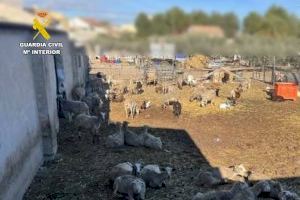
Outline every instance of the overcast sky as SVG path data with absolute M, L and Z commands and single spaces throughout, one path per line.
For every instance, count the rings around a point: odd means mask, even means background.
M 115 24 L 132 23 L 139 12 L 145 12 L 150 15 L 155 13 L 164 11 L 174 6 L 178 6 L 188 12 L 195 10 L 202 10 L 208 12 L 217 11 L 222 13 L 225 12 L 234 11 L 241 19 L 251 11 L 255 11 L 263 13 L 272 5 L 279 5 L 287 9 L 295 14 L 300 15 L 300 0 L 214 0 L 216 1 L 210 0 L 24 0 L 24 4 L 26 7 L 36 5 L 41 8 L 46 8 L 59 11 L 70 17 L 75 16 L 86 16 L 108 21 Z

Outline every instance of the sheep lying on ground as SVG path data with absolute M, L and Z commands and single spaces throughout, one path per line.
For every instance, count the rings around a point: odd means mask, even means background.
M 194 200 L 256 200 L 256 197 L 252 192 L 247 184 L 243 183 L 235 183 L 232 188 L 229 190 L 214 191 L 205 193 L 198 193 L 191 199 Z
M 161 150 L 162 148 L 162 143 L 160 138 L 158 137 L 156 137 L 148 133 L 148 128 L 149 128 L 148 126 L 144 126 L 144 130 L 141 137 L 143 138 L 143 146 L 154 149 Z
M 114 187 L 114 195 L 120 194 L 124 196 L 128 197 L 129 200 L 144 200 L 145 198 L 146 189 L 146 185 L 144 181 L 141 179 L 131 175 L 122 175 L 124 176 L 120 176 L 115 179 L 113 189 Z
M 125 144 L 131 146 L 143 146 L 144 144 L 144 138 L 142 134 L 138 134 L 128 129 L 128 122 L 123 122 L 124 133 L 125 137 Z
M 80 114 L 75 117 L 74 124 L 78 131 L 79 138 L 81 138 L 81 132 L 79 131 L 84 130 L 89 131 L 92 135 L 92 142 L 95 143 L 99 143 L 99 139 L 98 132 L 102 122 L 102 120 L 101 116 L 97 117 L 84 114 Z
M 141 163 L 138 163 L 132 164 L 129 162 L 126 162 L 115 165 L 111 170 L 109 176 L 110 181 L 114 181 L 117 177 L 125 175 L 130 175 L 139 176 L 141 172 Z
M 222 176 L 225 181 L 226 182 L 230 182 L 234 181 L 245 182 L 249 177 L 251 173 L 252 172 L 248 171 L 242 164 L 240 165 L 232 166 L 228 167 L 224 167 L 222 166 L 217 169 L 217 172 Z
M 287 191 L 283 191 L 282 187 L 281 187 L 280 183 L 273 181 L 259 181 L 259 182 L 254 185 L 255 186 L 250 187 L 245 183 L 238 182 L 228 191 L 217 191 L 205 193 L 205 194 L 201 193 L 197 193 L 193 198 L 193 200 L 213 200 L 211 199 L 218 200 L 256 200 L 261 197 L 266 198 L 276 199 L 283 200 L 299 200 L 299 196 L 297 194 Z
M 79 114 L 89 114 L 89 109 L 88 105 L 84 102 L 78 101 L 74 101 L 62 99 L 59 99 L 60 108 L 61 108 L 63 115 L 71 121 L 73 116 L 75 116 Z
M 160 150 L 162 149 L 162 143 L 160 138 L 158 137 L 156 137 L 148 133 L 148 126 L 144 126 L 144 129 L 142 133 L 140 134 L 138 134 L 128 129 L 128 122 L 124 122 L 123 125 L 124 136 L 125 142 L 126 145 L 135 146 L 135 147 L 144 146 L 148 148 Z
M 211 187 L 218 185 L 222 183 L 223 183 L 223 181 L 222 177 L 218 176 L 219 175 L 212 173 L 214 172 L 206 171 L 204 171 L 199 172 L 196 178 L 196 184 L 200 186 Z
M 119 130 L 115 133 L 111 135 L 110 134 L 106 140 L 106 146 L 109 148 L 115 148 L 120 147 L 124 145 L 124 135 L 123 128 L 121 124 L 122 123 L 117 123 L 117 126 Z
M 149 187 L 156 188 L 160 188 L 166 185 L 165 181 L 171 176 L 171 168 L 167 168 L 165 171 L 161 171 L 160 167 L 157 165 L 147 165 L 143 167 L 141 171 L 141 177 Z

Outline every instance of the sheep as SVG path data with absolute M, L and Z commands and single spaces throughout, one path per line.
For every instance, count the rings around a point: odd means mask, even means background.
M 170 179 L 170 171 L 164 170 L 166 171 L 161 171 L 159 166 L 157 165 L 147 165 L 143 167 L 141 171 L 141 177 L 145 182 L 147 186 L 154 188 L 160 188 L 166 185 L 165 180 L 167 180 L 169 177 Z
M 173 112 L 174 116 L 178 118 L 181 114 L 182 106 L 180 102 L 178 101 L 176 102 L 174 102 L 173 107 Z
M 129 200 L 144 200 L 145 198 L 146 189 L 146 185 L 144 181 L 141 179 L 131 175 L 122 175 L 124 176 L 120 176 L 115 179 L 113 187 L 114 189 L 114 194 L 115 196 L 119 193 L 123 195 L 123 196 L 127 196 Z
M 98 131 L 101 125 L 102 121 L 101 117 L 92 116 L 84 114 L 80 114 L 75 117 L 74 124 L 76 128 L 79 132 L 79 139 L 81 136 L 80 130 L 84 129 L 85 130 L 90 131 L 90 132 L 92 135 L 92 139 L 93 145 L 95 142 L 99 142 L 98 133 Z
M 139 135 L 135 133 L 132 131 L 128 130 L 128 122 L 124 122 L 123 125 L 124 134 L 125 142 L 126 145 L 134 146 L 138 147 L 139 146 L 143 146 L 144 144 L 144 139 L 143 135 Z
M 172 105 L 176 102 L 178 102 L 180 101 L 176 98 L 171 98 L 167 100 L 165 100 L 162 104 L 162 106 L 161 106 L 163 110 L 167 108 L 169 106 L 174 106 Z
M 228 191 L 215 191 L 213 192 L 208 192 L 204 194 L 200 192 L 195 195 L 192 199 L 193 200 L 231 200 L 232 198 L 232 194 Z
M 137 163 L 133 164 L 129 162 L 123 162 L 125 163 L 120 163 L 116 165 L 113 167 L 112 168 L 109 173 L 109 179 L 112 183 L 117 177 L 125 175 L 129 175 L 140 176 L 141 170 L 141 163 Z
M 196 181 L 197 185 L 201 186 L 210 187 L 218 185 L 224 182 L 220 176 L 218 176 L 215 174 L 209 171 L 204 172 L 200 171 L 202 172 L 199 172 L 196 178 Z
M 151 105 L 151 101 L 143 101 L 140 107 L 141 110 L 145 110 L 149 109 Z
M 99 110 L 100 106 L 103 106 L 103 101 L 102 101 L 97 93 L 92 93 L 82 99 L 82 101 L 86 103 L 88 105 L 90 113 L 94 114 L 95 115 L 99 115 Z
M 78 101 L 72 101 L 63 99 L 59 99 L 59 104 L 61 109 L 64 116 L 68 118 L 69 121 L 71 121 L 73 116 L 75 116 L 79 114 L 89 114 L 89 109 L 88 105 L 84 102 Z
M 188 75 L 187 78 L 187 83 L 190 87 L 193 86 L 194 87 L 197 83 L 197 82 L 192 75 Z
M 75 87 L 74 89 L 73 87 L 72 94 L 72 98 L 77 101 L 81 101 L 84 97 L 86 94 L 86 92 L 84 88 L 82 87 Z
M 132 89 L 131 90 L 131 94 L 142 94 L 144 91 L 142 87 L 143 87 L 143 86 L 141 81 L 137 81 L 137 83 L 136 81 Z
M 214 104 L 214 100 L 216 97 L 216 90 L 212 89 L 208 90 L 207 90 L 202 94 L 201 95 L 200 106 L 202 107 L 206 107 L 208 103 Z
M 184 82 L 182 78 L 179 78 L 177 81 L 177 85 L 178 89 L 182 90 L 183 88 Z
M 143 146 L 144 146 L 148 148 L 159 150 L 163 149 L 162 148 L 162 143 L 160 137 L 156 137 L 148 133 L 148 126 L 144 126 L 144 130 L 141 137 L 143 138 Z
M 300 197 L 295 193 L 287 191 L 281 191 L 283 192 L 279 193 L 279 200 L 300 200 Z
M 140 110 L 139 109 L 137 105 L 136 101 L 130 99 L 126 99 L 124 103 L 125 114 L 128 119 L 131 115 L 132 119 L 134 119 L 135 115 L 138 115 Z
M 259 196 L 264 193 L 270 193 L 271 191 L 271 187 L 268 181 L 261 181 L 257 182 L 253 187 L 251 187 L 252 192 L 257 196 Z
M 245 91 L 249 89 L 250 89 L 251 85 L 251 84 L 250 80 L 243 80 L 239 85 L 239 87 L 243 90 L 241 91 Z
M 118 132 L 115 133 L 111 135 L 110 134 L 106 140 L 106 147 L 111 148 L 115 148 L 119 147 L 124 146 L 124 141 L 125 143 L 123 128 L 121 124 L 121 123 L 118 122 L 117 125 L 118 129 L 119 128 Z
M 242 90 L 243 92 L 242 88 L 238 87 L 236 88 L 232 90 L 231 89 L 229 100 L 231 100 L 234 106 L 237 102 L 237 101 L 241 96 Z
M 161 85 L 157 85 L 155 88 L 155 92 L 161 94 L 163 93 L 163 86 Z
M 223 190 L 219 191 L 208 192 L 204 194 L 199 192 L 191 199 L 194 200 L 230 200 L 241 191 L 242 191 L 248 188 L 248 185 L 243 183 L 235 183 L 232 188 L 228 191 Z
M 257 198 L 253 192 L 252 192 L 250 188 L 247 188 L 238 192 L 234 196 L 231 200 L 257 200 Z
M 227 110 L 231 108 L 231 104 L 228 102 L 224 102 L 226 103 L 221 103 L 219 106 L 220 109 L 223 110 Z

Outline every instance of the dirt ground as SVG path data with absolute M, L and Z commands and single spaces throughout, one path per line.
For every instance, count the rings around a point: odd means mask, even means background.
M 145 124 L 149 125 L 153 127 L 182 129 L 186 130 L 189 135 L 199 149 L 212 166 L 230 166 L 242 163 L 256 175 L 258 179 L 269 178 L 277 178 L 300 177 L 300 101 L 296 101 L 274 102 L 266 99 L 267 96 L 264 91 L 266 86 L 262 83 L 254 82 L 249 90 L 243 93 L 240 101 L 237 106 L 227 111 L 220 111 L 218 105 L 226 100 L 230 90 L 236 85 L 232 84 L 227 84 L 221 87 L 220 98 L 216 99 L 216 106 L 211 105 L 206 108 L 201 108 L 196 102 L 190 103 L 188 100 L 193 89 L 185 87 L 182 91 L 178 90 L 175 95 L 183 104 L 183 115 L 178 119 L 174 118 L 172 114 L 172 110 L 164 111 L 160 110 L 160 105 L 163 100 L 173 96 L 156 95 L 153 88 L 147 88 L 144 94 L 132 97 L 141 100 L 150 100 L 155 105 L 149 110 L 144 112 L 133 120 L 129 119 L 132 126 L 139 126 Z M 123 103 L 115 103 L 111 105 L 111 119 L 115 121 L 120 121 L 124 120 Z
M 228 166 L 239 164 L 244 164 L 253 174 L 255 179 L 271 179 L 280 181 L 287 189 L 300 193 L 300 101 L 274 102 L 267 100 L 263 91 L 265 85 L 258 83 L 254 83 L 251 89 L 244 93 L 238 105 L 229 111 L 220 111 L 217 105 L 225 100 L 228 93 L 235 84 L 222 85 L 221 95 L 215 106 L 211 105 L 206 108 L 200 108 L 196 102 L 191 104 L 188 99 L 193 89 L 186 87 L 181 91 L 176 92 L 177 97 L 183 102 L 183 114 L 178 118 L 174 117 L 171 109 L 162 112 L 159 104 L 171 95 L 155 95 L 153 87 L 146 88 L 144 94 L 133 96 L 137 101 L 150 100 L 153 104 L 149 110 L 143 112 L 133 120 L 125 118 L 123 103 L 112 103 L 110 117 L 112 121 L 121 121 L 128 120 L 132 130 L 139 132 L 144 124 L 151 126 L 151 133 L 162 138 L 164 151 L 156 151 L 144 148 L 126 147 L 114 150 L 105 148 L 104 143 L 106 137 L 115 131 L 114 127 L 110 127 L 102 132 L 100 145 L 92 145 L 88 134 L 79 142 L 76 136 L 76 131 L 71 124 L 61 120 L 61 130 L 59 136 L 59 149 L 57 159 L 46 163 L 41 168 L 23 199 L 97 199 L 106 200 L 118 199 L 112 197 L 112 190 L 108 183 L 108 172 L 112 166 L 125 161 L 134 162 L 139 160 L 146 164 L 158 164 L 162 166 L 172 166 L 175 170 L 171 178 L 167 183 L 167 187 L 157 190 L 147 188 L 146 199 L 159 200 L 172 199 L 176 200 L 189 199 L 198 192 L 205 192 L 213 189 L 203 188 L 196 186 L 194 178 L 200 169 L 205 170 L 213 167 Z M 228 185 L 220 186 L 219 189 L 231 187 Z

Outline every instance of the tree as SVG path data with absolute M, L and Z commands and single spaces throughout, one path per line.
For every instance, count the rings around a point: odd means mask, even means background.
M 152 33 L 151 21 L 149 20 L 148 16 L 144 13 L 140 13 L 137 17 L 135 21 L 135 25 L 137 29 L 137 32 L 138 36 L 143 37 L 147 37 L 151 35 Z
M 193 24 L 197 24 L 204 25 L 209 23 L 209 17 L 205 12 L 201 11 L 194 11 L 196 12 L 192 12 L 190 15 L 190 23 Z
M 166 23 L 168 26 L 171 33 L 181 33 L 186 30 L 189 25 L 189 17 L 186 15 L 184 11 L 177 7 L 175 7 L 167 11 L 165 18 L 166 16 Z
M 244 28 L 244 32 L 249 34 L 253 34 L 258 33 L 262 29 L 264 21 L 263 17 L 256 13 L 256 12 L 252 12 L 248 14 L 249 15 L 245 17 L 243 24 Z
M 170 33 L 170 28 L 167 23 L 166 18 L 164 14 L 157 14 L 153 16 L 152 23 L 152 32 L 155 34 L 160 35 L 164 35 L 168 33 Z
M 237 16 L 233 13 L 228 13 L 223 16 L 223 22 L 221 26 L 222 27 L 224 31 L 226 36 L 229 37 L 234 37 L 236 34 L 239 28 L 239 22 Z

